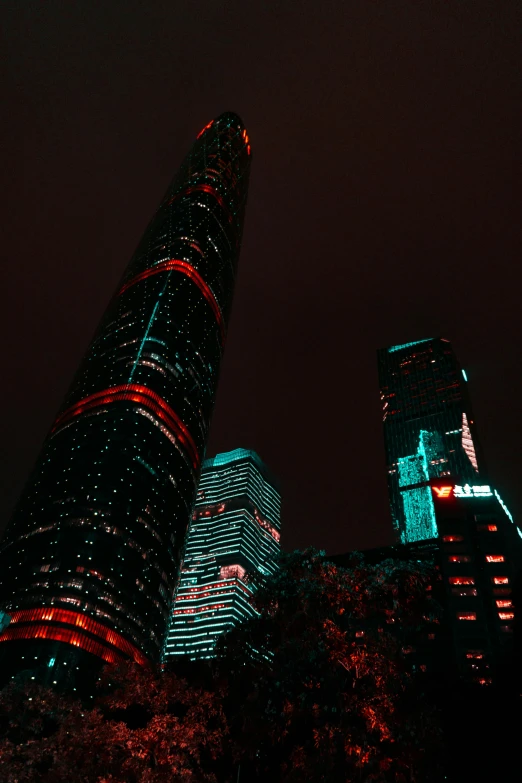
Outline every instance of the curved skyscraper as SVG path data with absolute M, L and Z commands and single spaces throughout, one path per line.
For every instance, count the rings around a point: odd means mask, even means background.
M 59 656 L 77 647 L 76 660 L 90 653 L 109 663 L 129 658 L 139 662 L 159 660 L 169 617 L 170 603 L 177 576 L 180 552 L 191 513 L 207 440 L 236 275 L 251 159 L 249 139 L 239 117 L 227 112 L 203 128 L 148 227 L 105 314 L 42 449 L 42 453 L 5 534 L 0 553 L 0 607 L 11 616 L 11 623 L 0 636 L 0 649 L 11 659 L 26 656 L 52 667 Z

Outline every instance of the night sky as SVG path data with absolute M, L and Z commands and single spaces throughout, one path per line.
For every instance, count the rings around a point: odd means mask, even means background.
M 433 336 L 449 337 L 468 375 L 475 416 L 492 480 L 518 520 L 522 519 L 520 394 L 522 390 L 520 292 L 522 161 L 522 5 L 520 1 L 350 0 L 271 2 L 256 0 L 93 0 L 86 2 L 3 0 L 0 8 L 3 50 L 1 151 L 3 184 L 2 241 L 1 527 L 5 523 L 103 311 L 152 214 L 200 128 L 225 109 L 240 113 L 252 142 L 253 163 L 239 275 L 208 454 L 240 446 L 255 449 L 281 481 L 283 490 L 283 546 L 289 548 L 315 545 L 331 553 L 392 543 L 376 365 L 376 348 Z

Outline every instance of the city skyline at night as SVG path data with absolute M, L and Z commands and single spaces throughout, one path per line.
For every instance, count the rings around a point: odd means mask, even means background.
M 447 336 L 468 375 L 476 421 L 491 478 L 516 518 L 522 513 L 519 395 L 522 367 L 518 357 L 518 298 L 522 233 L 517 172 L 522 164 L 519 84 L 522 58 L 520 3 L 410 4 L 351 4 L 333 0 L 326 15 L 317 3 L 279 6 L 235 1 L 202 13 L 197 5 L 153 3 L 155 9 L 114 0 L 109 7 L 72 5 L 67 13 L 53 0 L 28 12 L 17 2 L 2 3 L 7 121 L 1 127 L 5 194 L 1 326 L 5 346 L 0 428 L 0 526 L 4 527 L 102 314 L 162 194 L 200 128 L 229 107 L 236 107 L 254 141 L 255 156 L 235 299 L 207 454 L 217 454 L 244 444 L 256 449 L 282 482 L 285 495 L 284 546 L 291 549 L 313 543 L 331 553 L 392 543 L 386 482 L 382 480 L 382 433 L 375 362 L 376 348 L 437 335 Z M 344 415 L 333 416 L 333 394 L 341 392 Z M 352 510 L 347 515 L 345 495 L 330 489 L 346 482 Z M 323 426 L 304 425 L 320 412 Z
M 129 658 L 140 663 L 160 660 L 179 563 L 206 447 L 236 277 L 251 159 L 250 140 L 239 116 L 227 112 L 204 126 L 161 202 L 127 268 L 69 390 L 3 538 L 0 554 L 0 599 L 12 622 L 0 636 L 0 652 L 14 660 L 31 650 L 31 655 L 57 661 L 66 646 L 111 663 Z

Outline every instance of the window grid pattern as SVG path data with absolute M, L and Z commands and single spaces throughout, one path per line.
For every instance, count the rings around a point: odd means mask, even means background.
M 193 659 L 213 657 L 216 643 L 220 635 L 255 613 L 250 601 L 252 592 L 248 577 L 253 571 L 267 576 L 275 571 L 274 559 L 280 550 L 280 495 L 275 483 L 257 454 L 243 449 L 238 449 L 205 461 L 202 472 L 192 519 L 188 534 L 178 588 L 176 592 L 169 632 L 163 658 L 186 655 Z
M 379 377 L 391 513 L 397 537 L 403 544 L 435 537 L 437 532 L 431 495 L 426 489 L 430 481 L 440 477 L 451 476 L 463 483 L 476 484 L 481 462 L 474 421 L 466 384 L 460 366 L 449 342 L 440 337 L 385 348 L 378 352 Z M 417 475 L 410 485 L 406 482 L 405 466 L 416 459 L 424 475 Z
M 206 444 L 234 287 L 241 240 L 251 157 L 248 136 L 238 116 L 228 113 L 209 123 L 196 140 L 141 239 L 78 371 L 5 534 L 0 551 L 0 604 L 9 612 L 71 607 L 119 634 L 150 660 L 160 660 L 186 531 L 190 518 Z M 51 638 L 51 630 L 36 620 L 23 626 L 24 638 Z M 55 629 L 62 641 L 76 645 L 70 631 Z M 21 626 L 0 637 L 1 642 L 22 631 Z M 74 638 L 88 635 L 86 628 L 75 627 Z

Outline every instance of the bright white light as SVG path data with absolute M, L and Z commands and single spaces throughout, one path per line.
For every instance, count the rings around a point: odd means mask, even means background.
M 475 486 L 477 485 L 471 486 L 467 484 L 463 486 L 457 485 L 454 488 L 454 496 L 459 498 L 474 497 L 490 497 L 494 495 L 489 485 Z

